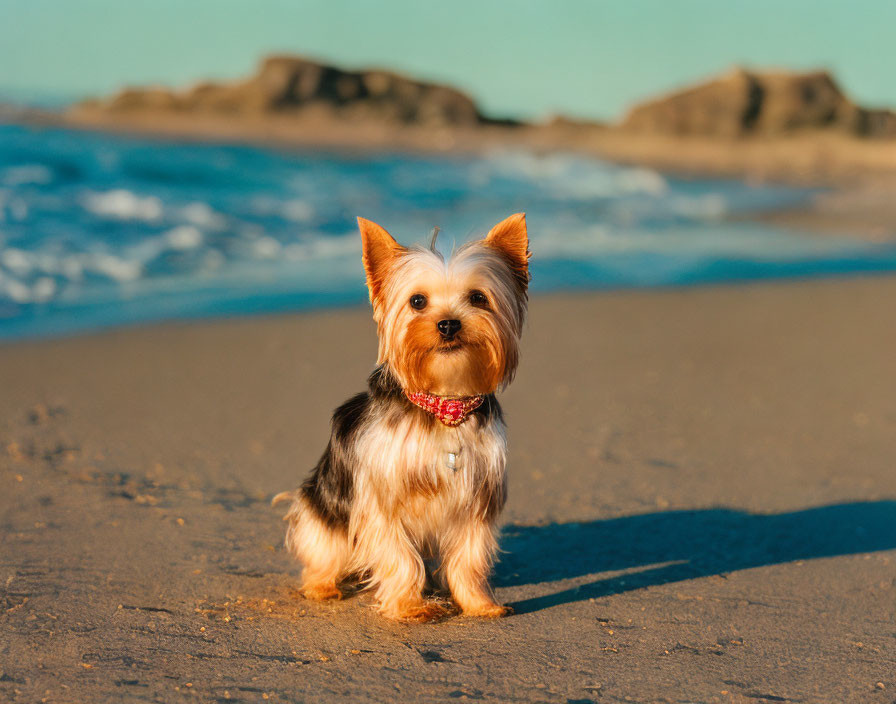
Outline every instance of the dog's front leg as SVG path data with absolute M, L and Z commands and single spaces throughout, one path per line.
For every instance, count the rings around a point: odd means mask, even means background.
M 363 543 L 364 561 L 370 566 L 371 584 L 374 588 L 379 610 L 384 616 L 398 620 L 423 622 L 433 620 L 445 615 L 448 611 L 438 602 L 424 599 L 422 593 L 425 584 L 426 572 L 423 560 L 401 524 L 396 520 L 381 516 L 369 520 L 359 543 Z
M 512 612 L 511 608 L 499 604 L 495 601 L 488 583 L 494 553 L 497 549 L 493 526 L 480 520 L 462 522 L 453 527 L 443 543 L 443 570 L 445 579 L 455 602 L 465 615 L 492 618 L 504 616 Z

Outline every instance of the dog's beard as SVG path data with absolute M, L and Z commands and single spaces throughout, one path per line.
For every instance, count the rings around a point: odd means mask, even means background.
M 485 346 L 461 340 L 439 341 L 425 349 L 406 348 L 406 354 L 397 356 L 389 360 L 390 368 L 406 390 L 426 392 L 446 396 L 462 396 L 492 393 L 503 375 L 503 370 L 496 367 L 492 355 Z

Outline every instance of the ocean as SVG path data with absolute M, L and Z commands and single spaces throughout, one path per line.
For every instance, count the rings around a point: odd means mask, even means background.
M 803 203 L 814 195 L 813 190 L 749 184 L 731 180 L 674 178 L 649 169 L 625 167 L 579 155 L 500 150 L 477 156 L 360 155 L 173 141 L 0 124 L 0 340 L 47 337 L 154 321 L 247 315 L 361 304 L 366 298 L 355 219 L 359 215 L 380 223 L 404 244 L 428 242 L 433 225 L 442 229 L 439 241 L 443 252 L 479 235 L 511 213 L 525 210 L 532 243 L 532 292 L 674 286 L 773 278 L 853 274 L 896 270 L 896 247 L 852 239 L 796 233 L 748 220 L 750 213 Z

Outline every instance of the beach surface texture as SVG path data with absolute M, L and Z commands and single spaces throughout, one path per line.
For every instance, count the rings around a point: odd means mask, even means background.
M 297 595 L 297 568 L 282 548 L 284 525 L 269 499 L 299 485 L 325 446 L 331 410 L 362 387 L 375 359 L 375 335 L 368 309 L 125 329 L 66 340 L 10 343 L 0 347 L 0 510 L 3 524 L 0 581 L 0 700 L 14 702 L 188 701 L 517 702 L 892 702 L 896 693 L 894 626 L 896 547 L 896 372 L 895 277 L 534 297 L 519 378 L 502 397 L 508 421 L 510 493 L 494 585 L 517 614 L 494 622 L 455 617 L 434 625 L 401 625 L 378 617 L 365 594 L 320 605 Z

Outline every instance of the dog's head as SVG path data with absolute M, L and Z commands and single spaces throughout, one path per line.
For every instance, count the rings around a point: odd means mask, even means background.
M 485 238 L 462 246 L 447 260 L 433 250 L 399 245 L 384 228 L 370 221 L 358 218 L 363 244 L 363 261 L 379 336 L 379 363 L 387 363 L 403 388 L 411 392 L 421 391 L 444 396 L 461 396 L 490 393 L 511 381 L 519 360 L 519 341 L 527 309 L 529 253 L 525 214 L 515 214 L 494 227 Z

